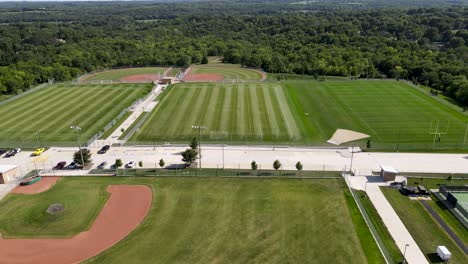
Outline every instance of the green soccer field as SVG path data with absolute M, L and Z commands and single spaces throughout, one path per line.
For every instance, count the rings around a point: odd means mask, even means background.
M 153 205 L 142 223 L 123 240 L 94 258 L 86 262 L 91 263 L 306 263 L 349 263 L 350 259 L 359 263 L 385 263 L 363 219 L 342 180 L 336 179 L 291 180 L 277 179 L 262 180 L 254 179 L 179 178 L 91 177 L 65 177 L 48 191 L 40 194 L 30 195 L 10 194 L 0 202 L 0 211 L 10 213 L 8 218 L 0 217 L 1 229 L 10 236 L 36 237 L 70 235 L 86 230 L 96 215 L 96 209 L 101 207 L 106 198 L 104 191 L 109 184 L 141 184 L 150 186 L 153 192 Z M 52 202 L 65 204 L 65 209 L 60 215 L 50 216 L 43 212 Z
M 207 127 L 203 132 L 204 139 L 215 142 L 219 140 L 238 142 L 248 141 L 267 142 L 273 142 L 276 137 L 278 141 L 300 141 L 302 136 L 293 114 L 289 108 L 285 91 L 279 84 L 255 83 L 224 84 L 220 83 L 184 83 L 174 85 L 167 91 L 160 103 L 149 118 L 132 139 L 142 142 L 163 141 L 176 141 L 183 142 L 198 134 L 197 130 L 192 129 L 192 125 L 201 125 Z
M 354 81 L 327 81 L 323 82 L 309 81 L 290 81 L 285 83 L 286 93 L 290 96 L 293 110 L 301 120 L 297 123 L 301 125 L 303 133 L 313 142 L 324 142 L 339 128 L 348 129 L 369 134 L 375 146 L 381 145 L 386 149 L 393 144 L 398 144 L 403 147 L 426 149 L 431 148 L 436 130 L 439 120 L 439 132 L 446 133 L 441 135 L 440 141 L 436 140 L 437 146 L 443 146 L 462 147 L 468 121 L 468 116 L 461 113 L 443 104 L 402 82 L 394 81 L 375 81 L 358 80 Z
M 125 77 L 135 75 L 148 74 L 161 75 L 168 69 L 163 67 L 143 67 L 139 68 L 135 68 L 117 69 L 105 71 L 94 74 L 89 75 L 84 77 L 82 81 L 87 82 L 93 81 L 108 80 L 117 81 Z
M 246 68 L 242 68 L 238 65 L 220 64 L 209 64 L 207 65 L 197 65 L 191 67 L 191 74 L 218 74 L 223 76 L 225 80 L 261 80 L 262 76 L 260 72 L 255 70 Z
M 82 127 L 81 136 L 83 143 L 99 131 L 121 112 L 139 98 L 151 91 L 151 85 L 135 84 L 89 85 L 74 85 L 62 84 L 51 86 L 37 91 L 0 107 L 0 121 L 2 125 L 0 132 L 0 146 L 27 146 L 32 147 L 37 145 L 37 139 L 44 146 L 55 144 L 61 145 L 76 142 L 76 134 L 69 126 L 74 125 Z M 39 131 L 36 137 L 35 133 Z
M 186 83 L 174 85 L 163 95 L 160 103 L 151 116 L 131 140 L 139 142 L 184 142 L 199 134 L 191 125 L 201 125 L 206 128 L 201 132 L 204 142 L 249 143 L 264 143 L 303 144 L 321 146 L 327 146 L 326 142 L 338 128 L 347 129 L 369 134 L 374 148 L 383 149 L 393 149 L 397 144 L 400 149 L 431 149 L 439 120 L 440 141 L 436 138 L 436 147 L 462 148 L 468 117 L 426 95 L 402 82 L 392 81 L 350 81 L 337 80 L 324 82 L 310 81 L 297 81 L 229 84 L 217 83 Z

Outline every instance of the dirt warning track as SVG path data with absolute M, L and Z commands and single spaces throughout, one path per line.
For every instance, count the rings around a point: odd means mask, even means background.
M 152 198 L 152 192 L 149 187 L 141 185 L 111 185 L 106 188 L 111 195 L 101 211 L 90 229 L 71 238 L 61 239 L 0 239 L 0 263 L 77 263 L 94 256 L 107 249 L 124 238 L 141 223 L 151 208 Z
M 44 192 L 48 190 L 54 185 L 55 185 L 58 180 L 62 178 L 61 177 L 49 176 L 45 176 L 38 182 L 31 185 L 23 186 L 19 186 L 15 188 L 12 192 L 12 193 L 23 194 L 35 194 Z

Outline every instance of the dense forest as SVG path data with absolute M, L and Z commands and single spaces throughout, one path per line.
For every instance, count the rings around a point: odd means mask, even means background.
M 70 80 L 84 73 L 103 68 L 126 66 L 172 65 L 185 67 L 193 63 L 201 63 L 208 56 L 222 56 L 226 63 L 239 63 L 246 66 L 261 68 L 267 72 L 344 76 L 360 78 L 401 78 L 426 85 L 442 92 L 464 106 L 468 106 L 468 13 L 463 1 L 454 1 L 440 7 L 418 7 L 419 0 L 409 1 L 416 6 L 395 6 L 374 8 L 370 5 L 345 5 L 332 1 L 313 4 L 295 3 L 300 1 L 260 1 L 255 1 L 150 3 L 146 2 L 58 3 L 0 3 L 0 94 L 14 94 L 51 79 L 58 81 Z

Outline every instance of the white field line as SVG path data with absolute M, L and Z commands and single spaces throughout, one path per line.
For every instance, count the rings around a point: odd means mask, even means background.
M 231 121 L 231 111 L 234 111 L 234 109 L 231 109 L 232 90 L 232 86 L 228 85 L 230 86 L 223 86 L 223 88 L 221 88 L 226 90 L 224 98 L 224 103 L 222 108 L 222 112 L 220 124 L 220 130 L 223 131 L 228 131 L 229 125 Z M 230 134 L 233 131 L 229 131 Z
M 289 137 L 295 139 L 301 138 L 300 137 L 300 132 L 296 122 L 292 114 L 289 106 L 286 100 L 285 95 L 283 89 L 283 87 L 275 85 L 275 87 L 273 87 L 274 92 L 278 101 L 280 107 L 280 111 L 282 115 L 287 128 Z
M 266 114 L 270 123 L 272 129 L 271 134 L 274 136 L 278 136 L 276 135 L 280 134 L 278 122 L 277 122 L 271 96 L 271 89 L 262 86 L 261 89 L 263 90 L 264 94 L 264 99 L 266 104 L 267 112 Z
M 257 96 L 257 88 L 256 84 L 252 84 L 254 85 L 249 87 L 249 91 L 251 92 L 250 101 L 252 112 L 254 131 L 255 135 L 262 137 L 263 137 L 262 124 L 260 114 L 260 109 L 259 105 L 260 103 Z

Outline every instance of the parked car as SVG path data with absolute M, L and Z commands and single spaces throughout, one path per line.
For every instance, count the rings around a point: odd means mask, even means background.
M 34 156 L 38 156 L 42 154 L 45 150 L 45 148 L 39 148 L 35 150 L 32 155 Z
M 60 163 L 59 161 L 55 167 L 57 170 L 61 170 L 66 166 L 66 162 L 65 161 L 61 161 Z
M 0 149 L 0 156 L 1 156 L 9 151 L 5 149 Z
M 125 167 L 128 168 L 134 168 L 135 166 L 135 161 L 132 160 L 126 164 Z
M 96 167 L 99 169 L 104 169 L 107 164 L 107 162 L 103 162 L 101 163 Z
M 74 161 L 73 162 L 69 164 L 67 168 L 70 169 L 77 169 L 78 168 L 78 164 Z
M 104 154 L 110 149 L 110 145 L 106 145 L 102 147 L 98 152 L 98 154 Z
M 12 157 L 16 155 L 17 153 L 21 152 L 21 149 L 20 148 L 16 148 L 14 149 L 13 149 L 7 152 L 5 156 L 6 157 Z

